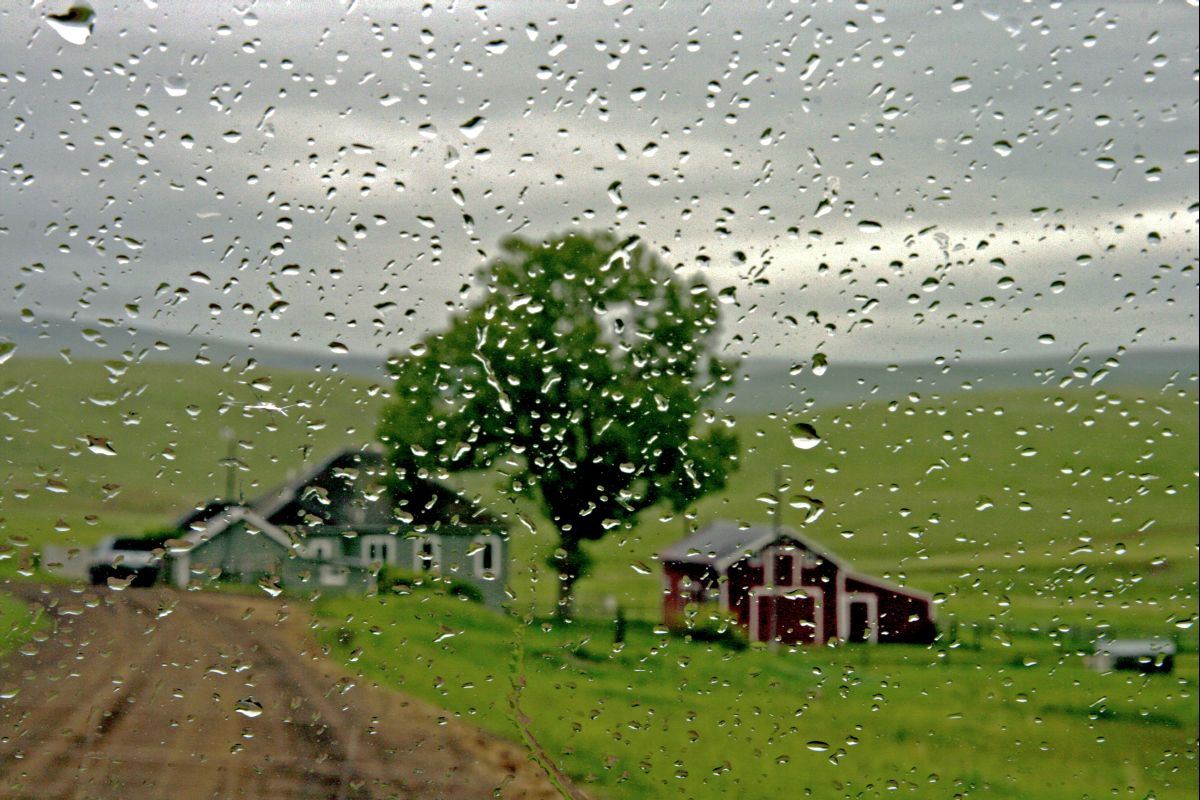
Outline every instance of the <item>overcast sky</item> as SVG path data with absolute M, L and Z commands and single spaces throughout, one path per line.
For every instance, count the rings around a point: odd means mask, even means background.
M 440 325 L 502 236 L 539 236 L 579 227 L 637 234 L 685 273 L 702 270 L 717 288 L 735 287 L 737 302 L 724 307 L 729 350 L 798 359 L 819 349 L 832 358 L 894 360 L 1069 353 L 1080 348 L 1197 343 L 1197 9 L 1195 3 L 757 3 L 641 2 L 390 4 L 138 2 L 96 4 L 90 37 L 57 32 L 46 20 L 69 3 L 38 2 L 0 9 L 0 310 L 36 321 L 69 316 L 319 349 L 337 341 L 356 354 L 397 350 Z

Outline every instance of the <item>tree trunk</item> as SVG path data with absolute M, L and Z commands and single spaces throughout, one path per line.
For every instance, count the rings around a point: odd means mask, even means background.
M 564 537 L 560 542 L 560 547 L 551 561 L 551 566 L 556 570 L 559 590 L 555 616 L 562 620 L 571 619 L 574 609 L 574 586 L 586 569 L 586 556 L 578 539 Z
M 575 572 L 568 570 L 558 572 L 559 590 L 558 600 L 554 615 L 561 620 L 568 620 L 573 616 L 574 602 L 573 588 L 579 577 Z

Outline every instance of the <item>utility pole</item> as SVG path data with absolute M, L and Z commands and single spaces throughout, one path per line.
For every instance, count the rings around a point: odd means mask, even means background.
M 227 441 L 228 445 L 227 454 L 225 461 L 226 471 L 226 479 L 224 499 L 230 502 L 235 502 L 236 464 L 236 440 L 232 428 L 224 427 L 221 431 L 221 438 Z
M 774 488 L 776 496 L 776 503 L 773 518 L 773 526 L 774 532 L 777 537 L 781 530 L 781 517 L 784 500 L 782 495 L 783 491 L 782 470 L 777 466 L 774 472 Z

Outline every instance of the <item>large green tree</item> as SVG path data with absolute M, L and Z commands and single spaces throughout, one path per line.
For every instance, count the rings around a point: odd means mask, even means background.
M 708 285 L 698 277 L 681 278 L 635 238 L 621 242 L 609 235 L 566 234 L 539 243 L 513 237 L 503 242 L 500 256 L 479 271 L 479 301 L 452 317 L 448 330 L 432 335 L 389 364 L 395 379 L 395 399 L 385 408 L 379 431 L 400 481 L 492 467 L 499 460 L 512 490 L 533 498 L 559 534 L 559 545 L 548 561 L 559 576 L 559 614 L 570 615 L 575 582 L 587 572 L 590 563 L 583 544 L 619 527 L 632 525 L 641 511 L 662 502 L 679 512 L 722 485 L 736 464 L 737 440 L 731 431 L 718 424 L 702 424 L 707 400 L 733 380 L 733 365 L 716 356 L 719 308 Z

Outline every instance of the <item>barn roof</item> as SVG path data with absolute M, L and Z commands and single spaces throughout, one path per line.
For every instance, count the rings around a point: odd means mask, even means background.
M 809 551 L 831 561 L 839 562 L 837 558 L 807 538 L 788 528 L 776 528 L 768 526 L 744 526 L 728 520 L 716 520 L 687 537 L 675 543 L 659 553 L 659 561 L 710 565 L 719 570 L 749 554 L 756 553 L 779 538 L 789 538 L 799 542 Z

